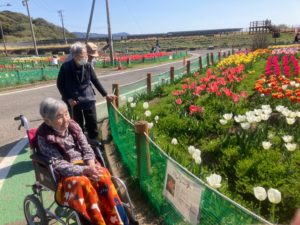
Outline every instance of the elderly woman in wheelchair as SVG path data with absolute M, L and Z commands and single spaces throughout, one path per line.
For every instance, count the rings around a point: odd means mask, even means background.
M 61 205 L 67 206 L 77 211 L 82 216 L 93 224 L 97 224 L 101 225 L 108 224 L 129 224 L 128 218 L 119 198 L 118 194 L 111 180 L 110 174 L 108 170 L 100 165 L 95 158 L 95 155 L 80 127 L 76 122 L 70 119 L 67 105 L 62 101 L 51 98 L 45 98 L 40 105 L 40 113 L 45 122 L 37 129 L 36 138 L 38 148 L 41 155 L 46 157 L 51 160 L 54 171 L 59 174 L 60 178 L 57 187 L 55 196 L 57 202 Z

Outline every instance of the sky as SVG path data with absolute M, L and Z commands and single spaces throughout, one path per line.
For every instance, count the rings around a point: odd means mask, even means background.
M 267 19 L 271 20 L 274 25 L 284 24 L 295 27 L 300 25 L 300 0 L 204 0 L 109 0 L 110 16 L 112 33 L 125 32 L 132 34 L 163 33 L 174 31 L 182 31 L 211 29 L 232 28 L 248 28 L 251 21 L 261 21 Z M 63 10 L 64 24 L 66 29 L 71 32 L 86 32 L 92 4 L 92 0 L 28 0 L 31 17 L 36 18 L 41 17 L 61 27 L 61 21 L 57 10 Z M 96 0 L 91 32 L 107 34 L 107 24 L 105 4 L 105 0 Z M 27 14 L 26 8 L 22 4 L 22 0 L 0 0 L 0 10 L 7 10 Z M 5 6 L 9 3 L 10 7 Z

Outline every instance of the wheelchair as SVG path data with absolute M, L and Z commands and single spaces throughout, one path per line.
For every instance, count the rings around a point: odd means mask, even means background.
M 45 192 L 51 192 L 55 193 L 59 179 L 59 175 L 53 169 L 51 160 L 39 154 L 35 137 L 36 129 L 29 129 L 29 124 L 27 119 L 24 115 L 20 115 L 14 118 L 16 121 L 20 121 L 19 130 L 24 127 L 26 131 L 30 148 L 32 151 L 31 157 L 36 179 L 35 183 L 31 185 L 33 193 L 25 197 L 23 204 L 24 213 L 26 220 L 29 225 L 34 225 L 36 224 L 45 225 L 50 223 L 53 224 L 53 220 L 61 224 L 66 225 L 76 224 L 80 225 L 91 224 L 90 222 L 74 210 L 67 207 L 59 206 L 53 197 L 50 204 L 48 207 L 44 207 L 45 201 L 43 196 Z M 131 200 L 125 183 L 118 177 L 111 176 L 111 179 L 115 186 L 127 215 L 130 225 L 138 225 L 134 212 L 134 206 Z M 103 167 L 107 167 L 101 150 L 103 149 L 100 141 L 98 144 L 91 145 L 95 153 L 96 158 Z

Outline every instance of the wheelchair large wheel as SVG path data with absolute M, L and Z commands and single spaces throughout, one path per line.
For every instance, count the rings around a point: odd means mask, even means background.
M 27 223 L 30 225 L 47 225 L 48 223 L 46 213 L 41 203 L 38 198 L 33 195 L 28 195 L 24 200 L 24 206 L 23 204 L 24 210 L 24 214 L 26 218 Z

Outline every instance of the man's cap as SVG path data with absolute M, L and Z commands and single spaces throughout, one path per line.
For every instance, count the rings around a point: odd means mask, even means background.
M 91 42 L 88 42 L 86 45 L 87 50 L 87 54 L 94 57 L 98 57 L 99 55 L 97 49 L 98 49 L 97 45 Z

